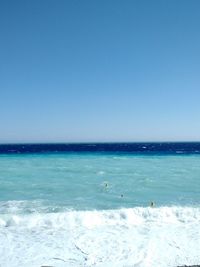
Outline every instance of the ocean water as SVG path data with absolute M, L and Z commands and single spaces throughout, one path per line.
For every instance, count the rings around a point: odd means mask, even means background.
M 75 266 L 120 267 L 168 267 L 200 264 L 200 143 L 195 143 L 145 143 L 141 144 L 96 144 L 58 145 L 0 145 L 0 266 L 5 267 Z

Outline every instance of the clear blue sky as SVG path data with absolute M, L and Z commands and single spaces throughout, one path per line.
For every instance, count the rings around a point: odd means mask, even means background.
M 168 0 L 164 1 L 114 0 L 23 0 L 1 0 L 0 5 L 0 142 L 76 142 L 99 141 L 149 141 L 200 140 L 200 0 Z

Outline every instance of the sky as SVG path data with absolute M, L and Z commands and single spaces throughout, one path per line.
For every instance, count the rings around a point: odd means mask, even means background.
M 17 0 L 0 0 L 0 143 L 55 142 L 109 142 L 168 141 L 200 141 L 200 1 L 196 0 L 139 0 Z

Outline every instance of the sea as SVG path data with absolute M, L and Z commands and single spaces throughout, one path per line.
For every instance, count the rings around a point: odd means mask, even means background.
M 113 267 L 171 267 L 200 264 L 200 143 L 115 143 L 61 144 L 0 144 L 0 267 L 6 267 Z

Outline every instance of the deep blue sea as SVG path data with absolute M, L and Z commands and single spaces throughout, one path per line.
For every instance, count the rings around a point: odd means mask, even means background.
M 0 145 L 0 267 L 66 266 L 131 267 L 168 267 L 189 264 L 200 264 L 200 147 L 200 143 L 103 143 L 99 144 L 92 143 L 88 144 L 20 144 Z

